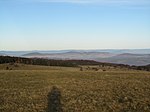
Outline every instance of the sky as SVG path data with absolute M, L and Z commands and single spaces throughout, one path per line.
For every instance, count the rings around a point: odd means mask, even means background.
M 150 0 L 0 0 L 0 50 L 13 50 L 17 51 L 24 50 L 51 50 L 80 49 L 143 49 L 150 48 Z

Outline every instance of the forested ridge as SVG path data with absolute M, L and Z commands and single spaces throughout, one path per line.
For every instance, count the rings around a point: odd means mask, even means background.
M 81 65 L 93 65 L 106 66 L 110 66 L 124 68 L 139 70 L 141 70 L 150 71 L 150 65 L 140 66 L 133 66 L 121 64 L 107 63 L 98 62 L 91 60 L 59 60 L 51 59 L 35 58 L 28 58 L 18 57 L 4 56 L 0 56 L 0 64 L 7 63 L 19 63 L 26 64 L 37 65 L 52 66 L 57 66 L 72 67 L 77 67 Z

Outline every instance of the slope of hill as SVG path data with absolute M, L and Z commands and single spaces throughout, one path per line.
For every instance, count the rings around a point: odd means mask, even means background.
M 68 60 L 73 60 L 71 59 L 78 60 L 93 60 L 101 62 L 112 63 L 125 64 L 132 65 L 136 65 L 140 66 L 150 64 L 150 49 L 133 49 L 127 50 L 129 49 L 124 50 L 108 49 L 109 50 L 105 49 L 107 50 L 70 50 L 46 51 L 0 51 L 0 54 L 7 56 L 13 56 L 31 58 L 38 58 L 51 59 Z
M 28 64 L 33 65 L 37 65 L 52 66 L 56 66 L 71 67 L 80 67 L 85 65 L 87 66 L 91 65 L 98 66 L 98 68 L 92 68 L 92 69 L 97 71 L 100 67 L 116 68 L 124 68 L 129 70 L 132 69 L 137 70 L 141 70 L 150 71 L 150 69 L 149 65 L 145 66 L 132 66 L 125 64 L 109 63 L 103 62 L 99 62 L 92 60 L 57 60 L 51 59 L 35 58 L 28 58 L 16 57 L 4 56 L 0 56 L 0 64 L 9 63 L 11 64 L 9 65 L 14 65 L 14 63 Z M 85 69 L 89 69 L 89 67 L 88 67 Z
M 46 54 L 35 53 L 31 53 L 23 55 L 23 57 L 34 58 L 32 57 L 42 58 L 57 59 L 85 59 L 83 60 L 87 59 L 91 59 L 100 58 L 98 57 L 103 58 L 110 57 L 114 56 L 114 54 L 106 52 L 68 52 L 64 53 L 60 53 Z
M 65 53 L 58 53 L 48 54 L 32 53 L 24 55 L 22 56 L 29 58 L 37 57 L 38 58 L 58 59 L 78 59 L 89 60 L 93 60 L 101 62 L 112 63 L 125 64 L 132 65 L 136 65 L 140 66 L 141 65 L 145 65 L 150 64 L 150 54 L 135 54 L 127 53 L 119 54 L 115 54 L 107 52 L 67 52 Z
M 150 54 L 132 54 L 126 53 L 124 54 L 120 54 L 112 57 L 106 58 L 102 58 L 104 59 L 100 58 L 96 59 L 96 61 L 106 62 L 113 63 L 123 64 L 134 65 L 140 66 L 141 65 L 146 65 L 150 64 Z
M 3 53 L 0 53 L 0 56 L 5 56 L 7 54 Z
M 36 57 L 44 55 L 44 54 L 37 52 L 31 52 L 33 53 L 28 53 L 21 56 L 27 57 L 30 56 L 30 57 L 34 56 L 32 57 Z
M 23 65 L 18 64 L 19 67 L 15 67 L 15 70 L 0 70 L 0 112 L 149 112 L 150 110 L 150 72 L 140 71 L 106 71 L 80 71 L 79 69 L 70 67 L 66 68 L 62 67 L 55 67 L 30 65 Z M 55 111 L 59 109 L 60 111 Z

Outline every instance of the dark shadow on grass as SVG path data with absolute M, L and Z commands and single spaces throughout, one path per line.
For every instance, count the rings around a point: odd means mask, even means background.
M 56 87 L 54 85 L 48 95 L 48 99 L 47 112 L 63 112 L 61 101 L 61 93 L 59 89 Z

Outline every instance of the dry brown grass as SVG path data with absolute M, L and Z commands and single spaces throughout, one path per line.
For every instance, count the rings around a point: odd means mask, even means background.
M 49 94 L 54 86 L 58 88 L 61 95 L 60 100 L 63 112 L 150 112 L 150 72 L 134 71 L 104 71 L 106 72 L 98 71 L 99 72 L 93 71 L 81 71 L 77 68 L 73 68 L 53 67 L 37 69 L 41 66 L 29 66 L 30 70 L 26 69 L 26 70 L 19 70 L 0 70 L 0 112 L 47 112 L 48 106 Z

